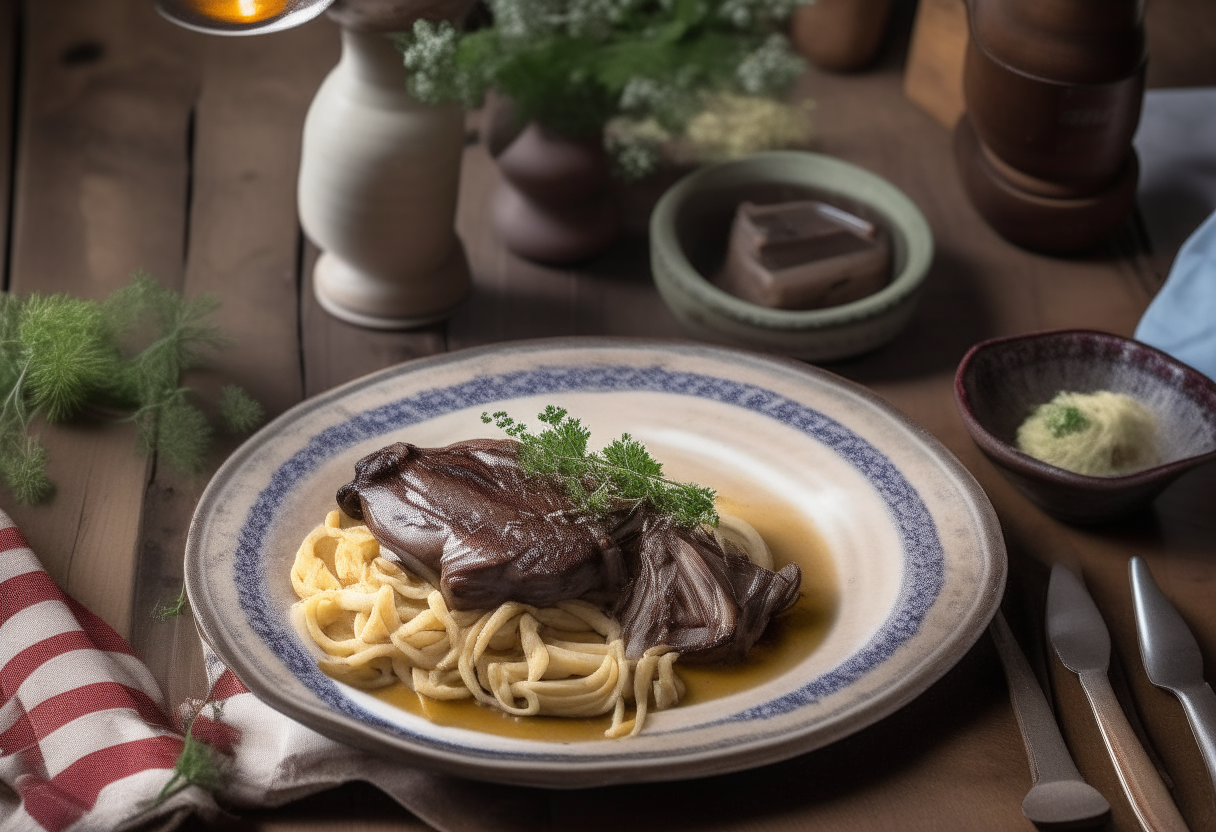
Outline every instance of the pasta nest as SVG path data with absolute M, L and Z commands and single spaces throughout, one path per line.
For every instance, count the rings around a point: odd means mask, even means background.
M 626 658 L 620 624 L 590 602 L 572 599 L 544 609 L 510 601 L 492 610 L 450 610 L 438 588 L 382 556 L 379 543 L 365 525 L 343 527 L 341 511 L 335 510 L 303 540 L 291 570 L 291 583 L 300 599 L 292 609 L 324 656 L 318 667 L 330 677 L 363 689 L 377 689 L 401 682 L 421 696 L 439 700 L 472 699 L 516 716 L 549 715 L 571 717 L 613 716 L 605 737 L 616 738 L 636 735 L 643 727 L 648 711 L 673 707 L 686 691 L 673 666 L 679 655 L 667 646 L 652 647 L 636 660 Z

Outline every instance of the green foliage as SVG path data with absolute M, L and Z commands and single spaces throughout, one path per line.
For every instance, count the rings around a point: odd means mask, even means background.
M 185 389 L 176 389 L 151 407 L 142 417 L 137 414 L 146 451 L 153 452 L 171 467 L 181 471 L 198 473 L 205 469 L 206 455 L 212 441 L 212 428 L 203 412 L 188 402 Z
M 192 736 L 193 719 L 185 734 L 183 749 L 175 764 L 172 776 L 165 784 L 152 802 L 153 807 L 158 806 L 178 792 L 191 785 L 213 792 L 222 784 L 224 777 L 224 759 L 220 752 Z
M 203 469 L 212 431 L 203 412 L 190 401 L 190 390 L 180 386 L 183 372 L 201 365 L 207 352 L 227 344 L 221 329 L 209 320 L 219 303 L 211 294 L 188 299 L 156 283 L 149 275 L 138 273 L 128 285 L 99 302 L 63 295 L 0 296 L 0 475 L 21 502 L 34 503 L 49 498 L 54 489 L 46 474 L 47 450 L 28 432 L 36 416 L 57 423 L 86 414 L 114 416 L 137 423 L 143 448 L 179 470 L 196 471 Z M 261 407 L 235 388 L 223 393 L 222 417 L 226 425 L 241 431 L 251 430 L 261 420 Z
M 261 404 L 248 395 L 243 389 L 235 385 L 225 385 L 221 390 L 221 396 L 219 414 L 221 422 L 227 432 L 238 435 L 250 432 L 264 421 L 264 410 Z
M 179 593 L 172 601 L 160 604 L 154 611 L 153 616 L 162 621 L 166 621 L 172 618 L 178 617 L 186 613 L 189 608 L 189 603 L 185 585 L 183 584 Z
M 19 502 L 30 504 L 41 502 L 54 494 L 54 487 L 46 473 L 47 451 L 35 438 L 26 436 L 12 443 L 12 448 L 6 447 L 0 459 L 0 474 L 10 486 Z
M 191 299 L 184 298 L 175 291 L 162 287 L 146 273 L 136 273 L 129 285 L 113 293 L 103 304 L 107 312 L 116 323 L 123 345 L 136 351 L 117 380 L 116 394 L 132 401 L 147 402 L 172 390 L 183 372 L 202 365 L 205 352 L 228 345 L 222 330 L 207 319 L 219 308 L 219 299 L 212 294 L 203 294 Z
M 677 130 L 700 109 L 700 98 L 704 93 L 730 91 L 760 96 L 785 90 L 805 67 L 776 29 L 795 7 L 806 0 L 489 0 L 495 25 L 468 33 L 457 32 L 449 23 L 420 20 L 397 42 L 410 76 L 410 92 L 422 101 L 459 100 L 476 107 L 490 88 L 510 98 L 521 121 L 537 120 L 571 137 L 593 134 L 615 115 L 655 119 L 667 129 Z
M 30 407 L 43 413 L 48 421 L 60 422 L 74 414 L 91 398 L 102 392 L 117 370 L 120 358 L 113 342 L 111 325 L 103 309 L 97 304 L 64 295 L 45 296 L 31 295 L 26 300 L 17 320 L 16 339 L 19 346 L 19 361 L 23 369 L 23 381 Z
M 693 484 L 677 482 L 663 477 L 662 464 L 653 458 L 643 444 L 625 433 L 598 452 L 588 452 L 590 432 L 578 419 L 567 416 L 567 410 L 550 405 L 537 418 L 549 427 L 534 435 L 524 423 L 516 421 L 504 411 L 481 415 L 483 423 L 493 423 L 520 443 L 519 460 L 521 467 L 531 475 L 556 478 L 581 510 L 600 513 L 618 506 L 622 502 L 644 502 L 683 525 L 718 524 L 713 490 Z

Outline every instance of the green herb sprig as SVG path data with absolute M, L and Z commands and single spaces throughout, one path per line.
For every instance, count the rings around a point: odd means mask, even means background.
M 221 329 L 208 319 L 220 303 L 212 294 L 188 299 L 160 285 L 145 273 L 136 273 L 129 284 L 99 302 L 62 294 L 18 296 L 0 293 L 0 476 L 21 503 L 37 503 L 50 497 L 54 488 L 46 473 L 47 451 L 30 429 L 37 416 L 56 424 L 87 414 L 137 423 L 142 447 L 176 469 L 201 472 L 212 437 L 211 423 L 192 401 L 191 390 L 180 385 L 183 372 L 201 365 L 207 353 L 228 343 Z M 236 386 L 223 389 L 218 417 L 225 429 L 234 433 L 246 433 L 262 420 L 262 407 Z
M 469 107 L 479 106 L 487 90 L 493 89 L 511 99 L 521 123 L 535 119 L 566 136 L 594 136 L 613 115 L 653 118 L 669 130 L 678 131 L 700 108 L 703 93 L 731 91 L 751 95 L 782 95 L 806 68 L 780 30 L 800 0 L 487 0 L 493 24 L 473 31 L 459 31 L 451 23 L 421 20 L 396 40 L 408 73 L 408 87 L 414 96 L 425 102 L 459 100 Z
M 226 761 L 221 753 L 206 743 L 195 738 L 192 733 L 194 719 L 191 719 L 186 729 L 183 748 L 174 766 L 172 775 L 152 801 L 149 808 L 156 808 L 177 793 L 190 786 L 194 786 L 213 792 L 222 785 L 226 774 Z M 222 709 L 222 703 L 210 703 L 217 713 Z
M 178 595 L 170 601 L 159 604 L 156 608 L 153 613 L 154 618 L 163 621 L 182 616 L 188 612 L 190 608 L 188 596 L 184 582 Z
M 613 509 L 622 501 L 648 504 L 681 525 L 691 527 L 702 524 L 717 525 L 718 516 L 714 506 L 715 491 L 706 487 L 674 481 L 663 476 L 662 464 L 653 458 L 643 444 L 626 432 L 599 451 L 588 452 L 590 432 L 577 418 L 570 417 L 565 409 L 550 405 L 536 417 L 550 427 L 534 435 L 524 423 L 516 421 L 504 411 L 480 415 L 485 424 L 494 424 L 520 443 L 519 464 L 530 475 L 555 478 L 560 482 L 580 510 L 599 513 Z
M 1089 427 L 1090 421 L 1079 408 L 1074 405 L 1057 405 L 1050 403 L 1044 407 L 1049 408 L 1046 416 L 1048 428 L 1054 437 L 1058 439 L 1084 431 Z

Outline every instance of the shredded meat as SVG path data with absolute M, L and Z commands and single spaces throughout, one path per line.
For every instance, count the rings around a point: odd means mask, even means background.
M 423 448 L 396 442 L 358 461 L 355 479 L 337 491 L 338 504 L 347 515 L 364 521 L 380 542 L 407 568 L 440 587 L 449 606 L 456 609 L 489 608 L 510 600 L 539 606 L 574 598 L 616 599 L 615 612 L 623 627 L 627 656 L 637 659 L 647 648 L 666 643 L 681 653 L 682 660 L 716 661 L 742 658 L 763 632 L 772 616 L 788 608 L 798 597 L 801 575 L 795 563 L 774 572 L 755 565 L 738 551 L 725 551 L 704 529 L 687 529 L 646 508 L 628 505 L 600 517 L 579 512 L 558 483 L 526 475 L 518 464 L 516 441 L 478 439 L 439 448 Z

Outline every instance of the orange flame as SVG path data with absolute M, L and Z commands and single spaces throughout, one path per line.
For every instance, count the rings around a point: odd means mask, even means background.
M 218 22 L 231 23 L 252 23 L 264 21 L 282 13 L 288 5 L 288 0 L 193 0 L 190 4 L 195 11 Z

